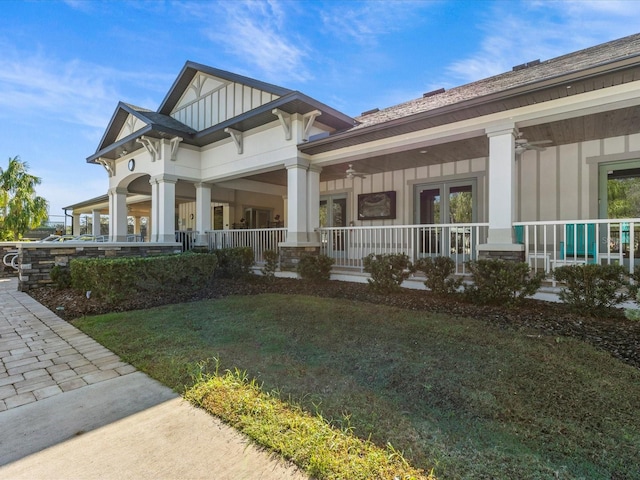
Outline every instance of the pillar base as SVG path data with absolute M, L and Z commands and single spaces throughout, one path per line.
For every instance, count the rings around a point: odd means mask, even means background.
M 479 259 L 500 259 L 505 261 L 516 262 L 516 263 L 525 261 L 525 250 L 524 245 L 518 244 L 506 244 L 482 244 L 477 247 Z
M 315 242 L 299 243 L 284 242 L 279 244 L 280 264 L 280 271 L 296 271 L 299 262 L 302 257 L 309 255 L 318 256 L 320 253 L 320 244 Z

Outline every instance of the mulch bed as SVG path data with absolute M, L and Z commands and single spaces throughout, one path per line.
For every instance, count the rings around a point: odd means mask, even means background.
M 334 281 L 319 284 L 295 279 L 277 278 L 269 281 L 259 276 L 242 281 L 238 280 L 216 279 L 212 285 L 194 294 L 177 293 L 168 291 L 164 294 L 151 296 L 147 294 L 133 295 L 130 299 L 113 306 L 69 289 L 39 288 L 28 292 L 31 296 L 69 322 L 81 316 L 149 308 L 161 305 L 224 297 L 231 295 L 252 295 L 264 293 L 299 294 L 352 300 L 392 306 L 411 310 L 443 313 L 454 316 L 476 318 L 504 328 L 526 330 L 529 335 L 531 331 L 544 335 L 572 337 L 587 342 L 629 364 L 640 368 L 640 322 L 627 320 L 620 309 L 611 309 L 606 317 L 591 317 L 574 314 L 563 304 L 532 300 L 528 300 L 514 308 L 495 306 L 480 306 L 469 303 L 460 298 L 441 297 L 426 291 L 404 289 L 398 293 L 385 295 L 377 294 L 365 284 Z

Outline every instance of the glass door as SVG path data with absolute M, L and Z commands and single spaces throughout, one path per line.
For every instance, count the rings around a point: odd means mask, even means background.
M 472 246 L 472 228 L 467 226 L 457 226 L 453 224 L 466 224 L 474 222 L 476 217 L 475 180 L 465 180 L 467 181 L 446 182 L 434 184 L 416 185 L 416 219 L 420 225 L 430 225 L 419 230 L 419 252 L 423 255 L 470 255 Z M 449 227 L 442 227 L 443 224 L 449 224 Z
M 621 219 L 640 218 L 640 160 L 602 164 L 599 168 L 599 217 L 603 219 Z M 603 252 L 620 252 L 625 259 L 629 258 L 632 250 L 634 259 L 640 257 L 640 225 L 634 225 L 633 246 L 631 241 L 630 222 L 612 223 L 609 229 L 604 224 L 600 226 L 598 251 Z
M 320 228 L 337 227 L 347 227 L 347 198 L 345 194 L 339 196 L 331 196 L 321 197 L 320 202 Z M 322 234 L 322 241 L 325 245 L 329 256 L 337 254 L 344 255 L 346 248 L 346 240 L 345 236 L 346 232 L 342 230 L 333 230 L 330 235 L 326 234 Z

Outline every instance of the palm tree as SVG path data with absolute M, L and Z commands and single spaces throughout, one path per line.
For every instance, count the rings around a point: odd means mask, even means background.
M 0 237 L 6 240 L 19 240 L 27 230 L 37 227 L 48 218 L 48 202 L 43 198 L 36 195 L 35 187 L 41 183 L 41 179 L 28 173 L 28 164 L 17 157 L 9 158 L 9 164 L 6 170 L 0 169 Z

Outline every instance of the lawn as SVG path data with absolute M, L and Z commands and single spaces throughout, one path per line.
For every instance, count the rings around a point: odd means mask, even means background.
M 564 337 L 540 336 L 537 332 L 497 327 L 483 321 L 344 300 L 295 295 L 264 294 L 232 297 L 77 319 L 73 323 L 140 369 L 180 392 L 193 383 L 194 365 L 217 357 L 223 369 L 241 369 L 262 384 L 263 391 L 277 391 L 281 399 L 296 403 L 309 412 L 319 413 L 334 425 L 383 446 L 390 442 L 415 467 L 434 471 L 438 478 L 571 479 L 639 479 L 640 471 L 640 371 L 580 341 Z

